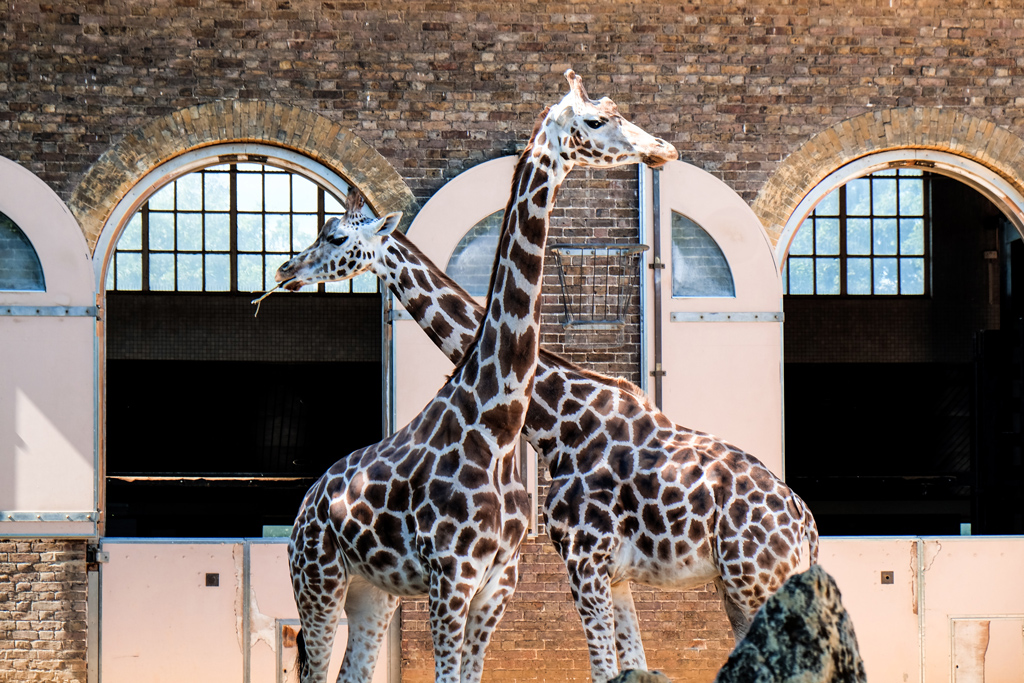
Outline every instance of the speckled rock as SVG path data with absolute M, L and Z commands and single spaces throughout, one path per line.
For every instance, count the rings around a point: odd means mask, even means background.
M 770 598 L 755 616 L 746 638 L 737 645 L 715 679 L 715 683 L 864 683 L 866 677 L 851 619 L 841 603 L 841 596 L 835 581 L 818 564 L 806 572 L 790 577 L 778 592 Z

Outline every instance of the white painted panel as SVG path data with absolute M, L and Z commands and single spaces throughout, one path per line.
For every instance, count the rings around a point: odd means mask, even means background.
M 920 666 L 916 586 L 917 566 L 917 542 L 913 539 L 821 538 L 819 563 L 836 581 L 842 596 L 842 602 L 851 617 L 869 681 L 898 681 L 902 683 L 920 683 Z M 880 577 L 883 571 L 892 572 L 893 584 L 883 584 Z
M 242 617 L 243 546 L 241 542 L 207 543 L 120 543 L 107 541 L 102 546 L 111 555 L 101 572 L 101 675 L 103 683 L 218 683 L 243 680 Z M 206 573 L 219 574 L 219 587 L 206 586 Z

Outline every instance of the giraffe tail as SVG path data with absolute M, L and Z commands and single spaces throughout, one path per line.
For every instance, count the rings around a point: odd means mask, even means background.
M 803 539 L 808 542 L 809 552 L 809 563 L 812 566 L 818 563 L 819 551 L 819 537 L 816 522 L 806 502 L 800 499 L 801 506 L 803 511 Z
M 296 664 L 295 669 L 298 673 L 298 682 L 306 681 L 309 674 L 309 660 L 304 641 L 303 633 L 300 629 L 296 637 Z

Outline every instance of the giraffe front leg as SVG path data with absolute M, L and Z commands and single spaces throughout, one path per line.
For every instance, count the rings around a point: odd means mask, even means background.
M 610 581 L 603 564 L 586 559 L 568 563 L 570 588 L 583 626 L 588 645 L 593 683 L 603 683 L 615 677 L 618 673 L 615 638 L 615 622 L 612 601 Z
M 615 638 L 620 670 L 637 669 L 647 670 L 647 666 L 638 619 L 632 594 L 628 580 L 611 585 L 611 597 L 613 605 L 615 625 Z
M 345 656 L 338 678 L 338 683 L 360 683 L 372 680 L 381 645 L 386 635 L 391 621 L 399 603 L 399 598 L 374 586 L 361 577 L 353 577 L 345 601 L 345 611 L 348 622 L 348 638 Z
M 486 651 L 493 633 L 501 619 L 508 604 L 514 593 L 518 577 L 518 556 L 515 561 L 509 565 L 478 592 L 471 602 L 466 625 L 466 637 L 462 652 L 461 683 L 478 683 L 482 676 Z
M 462 656 L 470 598 L 474 591 L 474 587 L 447 576 L 436 568 L 431 574 L 431 585 L 428 598 L 430 626 L 432 635 L 435 665 L 435 683 L 456 683 L 460 678 Z

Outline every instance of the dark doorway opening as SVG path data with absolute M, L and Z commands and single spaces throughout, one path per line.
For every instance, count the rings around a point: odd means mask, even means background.
M 262 536 L 267 526 L 291 526 L 306 489 L 337 459 L 382 437 L 382 393 L 379 295 L 284 294 L 267 299 L 255 319 L 248 295 L 107 293 L 107 536 L 183 537 Z
M 1024 469 L 1021 465 L 1022 312 L 1024 296 L 1013 296 L 1013 275 L 1024 278 L 1021 243 L 1015 229 L 983 195 L 954 178 L 929 174 L 928 286 L 924 296 L 786 296 L 785 395 L 787 480 L 809 503 L 824 535 L 902 535 L 1023 533 L 1019 502 L 1024 496 Z

